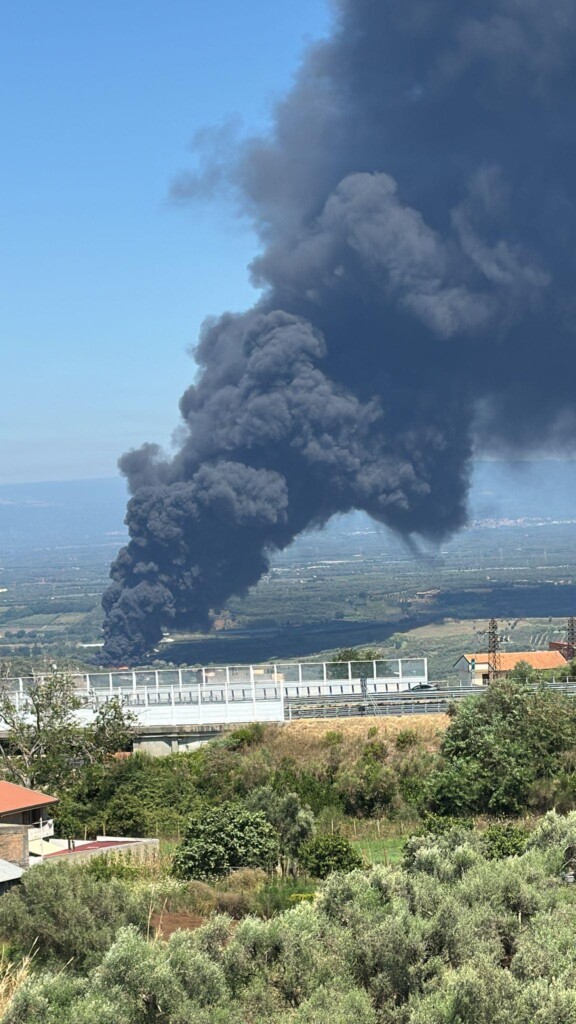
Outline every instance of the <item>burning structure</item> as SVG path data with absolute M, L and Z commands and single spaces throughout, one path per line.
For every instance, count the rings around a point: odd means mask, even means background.
M 110 587 L 104 595 L 106 656 L 113 662 L 134 660 L 159 640 L 163 627 L 202 626 L 232 593 L 244 593 L 267 568 L 269 553 L 337 513 L 357 508 L 408 537 L 441 538 L 463 525 L 472 447 L 510 451 L 573 441 L 574 432 L 576 149 L 573 108 L 576 79 L 576 6 L 568 0 L 337 0 L 333 34 L 307 52 L 291 93 L 279 104 L 269 137 L 248 139 L 177 181 L 173 191 L 182 202 L 225 180 L 255 222 L 263 248 L 250 269 L 263 294 L 253 310 L 208 320 L 194 354 L 200 374 L 181 399 L 181 447 L 171 458 L 150 443 L 123 456 L 120 463 L 132 491 L 127 518 L 131 538 L 112 566 Z M 542 363 L 554 369 L 554 389 L 542 389 Z

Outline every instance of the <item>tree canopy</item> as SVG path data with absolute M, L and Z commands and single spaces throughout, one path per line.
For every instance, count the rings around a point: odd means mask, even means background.
M 126 748 L 130 742 L 133 717 L 123 706 L 118 698 L 112 698 L 95 707 L 75 689 L 73 679 L 65 673 L 54 672 L 27 682 L 24 692 L 19 696 L 11 692 L 4 683 L 0 688 L 0 720 L 9 730 L 8 739 L 0 744 L 1 770 L 6 778 L 24 786 L 46 788 L 59 792 L 68 789 L 76 780 L 80 769 L 88 764 L 103 763 L 115 752 Z M 79 711 L 92 711 L 92 720 L 85 725 L 80 719 Z
M 509 678 L 496 681 L 481 695 L 468 698 L 456 705 L 451 722 L 441 744 L 442 765 L 431 778 L 430 800 L 434 809 L 450 814 L 477 813 L 515 814 L 529 807 L 550 804 L 551 797 L 573 801 L 576 790 L 576 778 L 573 752 L 576 745 L 576 704 L 571 697 L 543 686 L 535 688 L 522 679 Z
M 232 870 L 243 867 L 256 867 L 271 868 L 279 857 L 279 835 L 262 812 L 249 810 L 239 805 L 227 802 L 219 806 L 203 807 L 201 811 L 191 816 L 181 842 L 174 857 L 174 871 L 179 877 L 194 879 L 208 879 L 228 874 Z
M 81 880 L 84 868 L 31 871 L 29 899 L 10 895 L 9 902 L 15 920 L 23 912 L 28 934 L 44 935 L 43 914 L 61 899 L 71 914 L 72 925 L 60 949 L 48 935 L 55 963 L 51 970 L 36 971 L 17 993 L 1 1024 L 245 1024 L 442 1024 L 576 1024 L 576 886 L 567 885 L 562 874 L 566 849 L 576 846 L 576 813 L 564 818 L 550 812 L 530 836 L 524 854 L 487 860 L 479 833 L 457 826 L 443 833 L 422 835 L 409 849 L 404 868 L 380 867 L 330 875 L 313 902 L 304 902 L 266 922 L 249 917 L 237 923 L 224 916 L 215 916 L 195 931 L 177 931 L 166 941 L 148 941 L 141 919 L 127 926 L 116 896 L 102 895 L 105 912 L 95 932 L 89 914 L 97 916 L 98 886 Z M 87 910 L 68 907 L 66 889 L 86 904 Z M 108 928 L 114 932 L 108 949 L 102 940 Z

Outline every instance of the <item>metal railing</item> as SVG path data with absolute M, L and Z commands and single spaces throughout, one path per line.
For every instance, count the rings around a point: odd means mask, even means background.
M 181 691 L 200 686 L 203 690 L 263 687 L 284 685 L 286 689 L 335 684 L 346 685 L 364 679 L 379 686 L 394 686 L 404 688 L 414 684 L 428 682 L 427 658 L 409 658 L 405 659 L 380 659 L 367 661 L 303 662 L 283 662 L 259 664 L 216 666 L 206 666 L 158 669 L 113 670 L 108 672 L 72 673 L 77 689 L 88 693 L 106 691 L 113 693 L 154 689 L 158 690 L 172 687 Z M 23 677 L 15 677 L 4 682 L 12 692 L 23 692 L 35 679 Z
M 394 715 L 444 713 L 452 702 L 484 692 L 485 688 L 465 681 L 448 680 L 427 682 L 427 659 L 404 659 L 391 662 L 321 662 L 172 669 L 124 671 L 78 675 L 78 692 L 84 696 L 84 709 L 78 714 L 81 720 L 88 721 L 99 705 L 117 696 L 133 712 L 140 726 L 172 725 L 176 726 L 231 724 L 259 721 L 280 722 L 300 717 L 334 717 L 356 715 Z M 9 680 L 13 698 L 18 705 L 25 706 L 30 679 Z M 550 689 L 576 695 L 576 679 L 545 681 Z M 397 676 L 377 675 L 397 665 Z M 356 674 L 372 666 L 372 676 Z

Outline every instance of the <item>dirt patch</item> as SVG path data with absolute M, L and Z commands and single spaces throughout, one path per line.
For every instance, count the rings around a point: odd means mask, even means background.
M 177 930 L 194 930 L 199 928 L 205 923 L 205 919 L 198 915 L 187 912 L 165 912 L 161 914 L 157 913 L 152 915 L 150 923 L 154 932 L 162 938 L 167 939 Z

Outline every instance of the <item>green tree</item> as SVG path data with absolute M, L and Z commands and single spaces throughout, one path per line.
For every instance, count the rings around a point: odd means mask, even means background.
M 0 745 L 4 775 L 16 783 L 29 787 L 49 788 L 59 791 L 71 785 L 77 777 L 79 769 L 90 763 L 105 762 L 112 753 L 127 746 L 130 741 L 133 716 L 125 710 L 117 697 L 95 707 L 91 723 L 83 725 L 79 716 L 80 711 L 91 710 L 90 702 L 81 696 L 75 688 L 73 679 L 67 674 L 55 672 L 50 675 L 36 678 L 28 683 L 22 695 L 13 694 L 5 685 L 0 689 L 0 720 L 9 730 L 8 740 Z
M 303 806 L 297 793 L 278 793 L 270 787 L 259 787 L 245 800 L 245 805 L 248 809 L 261 812 L 274 827 L 279 837 L 279 844 L 282 870 L 286 873 L 296 866 L 299 851 L 303 843 L 313 835 L 315 824 L 315 817 L 310 808 Z
M 335 834 L 319 834 L 308 840 L 300 849 L 300 861 L 303 868 L 312 876 L 318 878 L 325 878 L 334 871 L 347 872 L 362 866 L 362 858 L 346 837 Z
M 507 673 L 507 679 L 517 682 L 522 683 L 528 682 L 533 683 L 538 681 L 539 674 L 536 670 L 532 668 L 528 662 L 522 660 L 517 662 L 513 669 Z
M 495 823 L 488 827 L 482 835 L 482 846 L 484 854 L 488 859 L 499 859 L 511 856 L 519 856 L 525 852 L 529 835 L 527 830 L 510 822 Z
M 553 779 L 569 768 L 569 757 L 576 741 L 576 706 L 571 698 L 545 687 L 535 688 L 523 680 L 503 679 L 495 682 L 481 695 L 468 698 L 457 705 L 441 746 L 443 765 L 431 779 L 430 802 L 432 809 L 455 815 L 474 813 L 517 814 L 527 807 L 543 781 Z
M 345 648 L 337 651 L 334 657 L 334 661 L 346 662 L 351 661 L 364 662 L 368 663 L 381 658 L 381 652 L 376 649 L 370 648 L 361 649 L 349 648 Z
M 245 867 L 260 867 L 269 869 L 277 862 L 279 851 L 279 835 L 262 812 L 250 811 L 238 804 L 225 803 L 219 806 L 204 808 L 190 818 L 182 840 L 174 856 L 173 870 L 178 877 L 190 879 L 207 879 L 225 875 L 238 868 Z
M 338 650 L 334 656 L 334 661 L 342 662 L 355 661 L 360 659 L 360 650 L 353 648 L 345 648 Z

